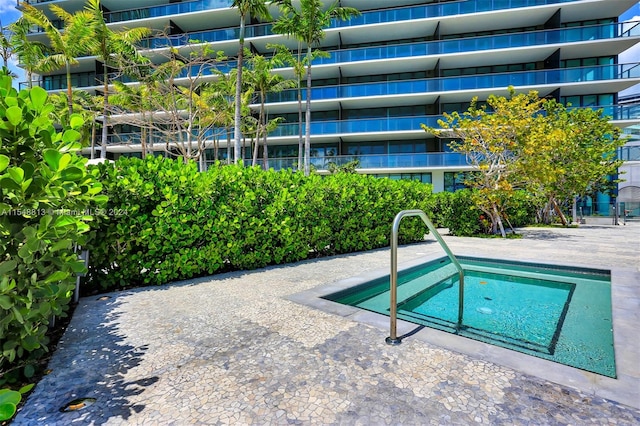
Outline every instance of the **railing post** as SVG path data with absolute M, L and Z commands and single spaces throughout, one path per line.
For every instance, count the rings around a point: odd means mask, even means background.
M 398 237 L 398 231 L 402 218 L 406 216 L 419 216 L 434 236 L 458 271 L 459 278 L 458 311 L 457 329 L 462 328 L 464 305 L 464 272 L 460 264 L 435 227 L 422 210 L 404 210 L 397 214 L 393 221 L 390 246 L 391 250 L 390 283 L 390 335 L 385 340 L 387 344 L 393 345 L 397 345 L 401 343 L 401 339 L 397 335 L 397 259 Z

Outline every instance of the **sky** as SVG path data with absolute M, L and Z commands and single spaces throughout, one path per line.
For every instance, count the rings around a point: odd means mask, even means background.
M 20 15 L 19 11 L 16 8 L 17 0 L 0 0 L 0 21 L 2 26 L 4 27 L 18 19 Z M 25 81 L 24 73 L 21 69 L 17 67 L 15 61 L 11 61 L 9 68 L 20 77 L 14 80 L 14 87 L 18 88 L 17 87 L 19 81 Z M 1 59 L 0 61 L 0 67 L 2 66 Z
M 0 20 L 3 26 L 15 21 L 20 15 L 16 8 L 16 0 L 0 0 Z M 625 63 L 640 62 L 640 44 L 621 54 L 619 58 L 621 63 Z M 631 9 L 621 16 L 621 21 L 640 21 L 640 0 Z M 15 61 L 10 65 L 10 69 L 20 77 L 14 81 L 16 86 L 19 81 L 25 81 L 24 72 L 16 66 Z M 620 93 L 623 94 L 640 93 L 640 85 L 637 85 Z
M 636 45 L 635 47 L 624 52 L 619 56 L 619 63 L 627 63 L 640 62 L 640 45 Z M 640 0 L 637 4 L 628 11 L 620 17 L 620 21 L 640 21 Z M 621 92 L 620 91 L 620 95 L 632 95 L 630 94 L 640 93 L 640 85 L 636 85 L 631 88 Z

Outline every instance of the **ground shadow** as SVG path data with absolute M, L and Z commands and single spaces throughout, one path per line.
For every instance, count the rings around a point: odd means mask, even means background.
M 51 372 L 40 380 L 14 420 L 13 425 L 52 424 L 67 424 L 76 423 L 100 425 L 118 417 L 125 421 L 133 414 L 141 412 L 146 407 L 140 404 L 136 405 L 130 402 L 130 397 L 140 394 L 160 379 L 154 376 L 134 381 L 126 381 L 127 372 L 139 365 L 147 350 L 146 346 L 134 347 L 125 343 L 124 336 L 120 335 L 117 327 L 119 315 L 116 311 L 120 303 L 115 297 L 105 296 L 82 298 L 68 327 L 48 365 Z M 95 402 L 77 410 L 61 411 L 69 402 L 80 398 L 95 398 Z

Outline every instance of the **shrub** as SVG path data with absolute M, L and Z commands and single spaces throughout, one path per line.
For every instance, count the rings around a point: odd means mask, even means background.
M 388 245 L 393 218 L 400 210 L 418 208 L 430 204 L 431 187 L 417 182 L 393 181 L 355 174 L 339 173 L 324 177 L 313 175 L 308 177 L 289 171 L 263 171 L 258 168 L 219 165 L 212 167 L 205 173 L 199 173 L 195 164 L 149 156 L 146 160 L 122 158 L 115 163 L 98 165 L 97 169 L 110 199 L 105 216 L 97 222 L 90 257 L 89 288 L 111 289 L 126 286 L 155 284 L 228 270 L 249 269 L 305 259 L 311 256 L 344 253 L 381 247 Z M 420 222 L 408 220 L 401 228 L 400 242 L 421 241 L 427 231 Z
M 520 190 L 518 191 L 514 191 L 508 199 L 504 203 L 505 207 L 504 216 L 514 227 L 520 227 L 536 222 L 536 214 L 540 203 L 530 194 L 526 191 Z
M 482 212 L 477 208 L 473 200 L 473 191 L 468 189 L 464 189 L 453 192 L 443 192 L 435 194 L 436 213 L 435 216 L 438 226 L 444 227 L 448 228 L 450 234 L 458 236 L 471 236 L 486 232 L 486 228 L 483 224 Z
M 47 330 L 51 316 L 64 316 L 75 285 L 75 274 L 84 270 L 84 264 L 74 251 L 75 244 L 84 244 L 93 208 L 106 201 L 106 197 L 98 195 L 102 186 L 87 172 L 85 159 L 76 155 L 83 120 L 77 116 L 70 116 L 70 127 L 60 132 L 55 130 L 50 115 L 53 109 L 44 90 L 38 87 L 18 92 L 11 87 L 11 77 L 0 75 L 0 253 L 0 346 L 0 369 L 29 357 L 36 357 L 47 348 Z M 25 372 L 32 372 L 32 367 Z

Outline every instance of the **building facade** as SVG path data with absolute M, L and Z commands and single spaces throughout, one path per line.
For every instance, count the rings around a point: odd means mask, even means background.
M 454 190 L 460 185 L 458 173 L 469 169 L 464 156 L 450 152 L 446 141 L 425 133 L 420 125 L 436 126 L 443 112 L 465 111 L 474 96 L 484 101 L 491 94 L 506 95 L 511 85 L 519 92 L 537 90 L 542 97 L 552 97 L 576 107 L 603 108 L 617 126 L 625 127 L 640 123 L 640 111 L 636 104 L 620 104 L 617 93 L 640 83 L 640 64 L 619 64 L 618 55 L 640 42 L 640 23 L 621 23 L 618 18 L 638 0 L 342 0 L 340 4 L 358 9 L 363 14 L 345 22 L 332 22 L 320 47 L 331 57 L 317 59 L 313 65 L 311 162 L 317 170 L 324 171 L 329 163 L 342 164 L 357 158 L 360 172 L 393 178 L 416 179 L 434 184 L 434 191 Z M 239 17 L 237 10 L 230 8 L 232 0 L 102 0 L 106 21 L 114 28 L 145 26 L 157 30 L 170 28 L 174 45 L 192 39 L 203 41 L 230 57 L 237 56 Z M 268 136 L 270 164 L 275 169 L 293 167 L 297 162 L 299 122 L 296 90 L 288 90 L 269 97 L 267 108 L 270 117 L 281 116 L 285 120 Z M 268 44 L 277 43 L 296 49 L 297 41 L 271 32 L 270 22 L 247 21 L 246 45 L 256 52 L 269 55 Z M 91 91 L 100 91 L 101 66 L 95 57 L 84 57 L 73 68 L 73 86 Z M 110 158 L 120 155 L 137 155 L 141 147 L 136 143 L 135 130 L 113 127 L 107 149 Z M 17 0 L 48 11 L 48 5 L 54 3 L 71 12 L 84 8 L 84 0 Z M 52 91 L 66 89 L 64 70 L 39 76 L 38 84 Z M 277 71 L 292 78 L 292 69 L 282 68 Z M 220 156 L 226 156 L 226 140 L 223 136 Z M 209 150 L 207 161 L 214 161 Z

